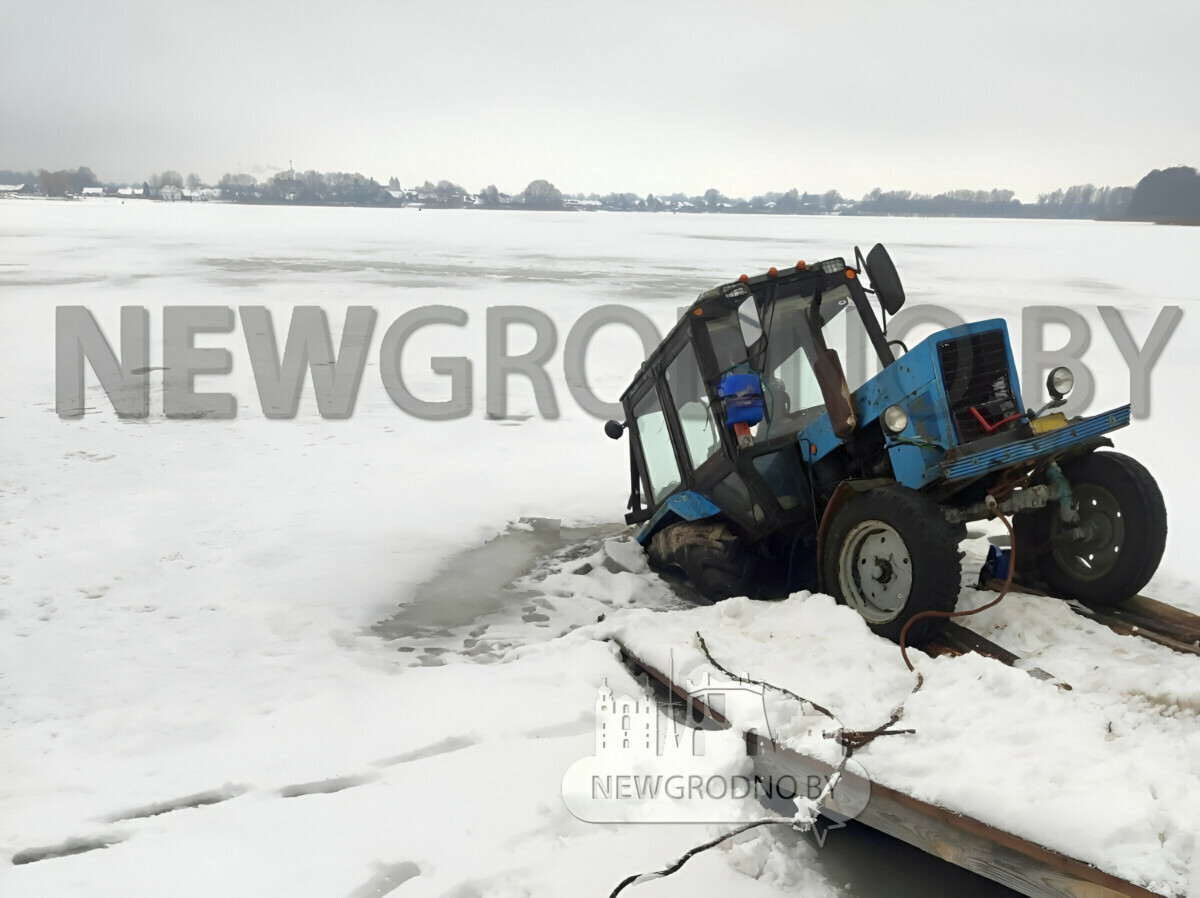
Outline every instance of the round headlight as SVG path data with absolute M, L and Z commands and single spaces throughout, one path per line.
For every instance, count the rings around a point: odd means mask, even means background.
M 897 405 L 893 405 L 886 408 L 882 414 L 881 418 L 886 429 L 894 434 L 902 432 L 908 425 L 909 421 L 909 417 L 906 411 L 901 407 Z
M 1074 377 L 1069 368 L 1061 366 L 1053 369 L 1047 379 L 1047 390 L 1053 399 L 1061 399 L 1071 392 L 1074 385 Z

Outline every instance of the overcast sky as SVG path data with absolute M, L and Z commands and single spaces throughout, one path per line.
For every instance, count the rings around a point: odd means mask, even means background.
M 1009 187 L 1024 199 L 1070 183 L 1133 184 L 1151 168 L 1200 162 L 1200 2 L 917 2 L 575 2 L 564 0 L 336 2 L 13 0 L 0 8 L 0 169 L 92 167 L 102 180 L 138 181 L 167 168 L 215 181 L 227 170 L 265 175 L 278 168 L 359 171 L 383 181 L 394 175 L 405 185 L 446 178 L 475 191 L 492 182 L 510 193 L 543 176 L 567 192 L 702 192 L 709 187 L 744 196 L 795 187 L 858 196 L 875 186 L 919 190 Z

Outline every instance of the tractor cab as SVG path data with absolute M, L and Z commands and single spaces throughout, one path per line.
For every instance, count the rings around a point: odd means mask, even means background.
M 706 509 L 706 498 L 724 510 L 751 539 L 763 537 L 786 525 L 815 533 L 814 502 L 798 438 L 808 425 L 827 417 L 836 433 L 850 439 L 857 423 L 841 361 L 847 335 L 846 314 L 861 314 L 883 365 L 894 361 L 856 271 L 837 258 L 810 267 L 801 262 L 792 270 L 742 278 L 703 293 L 641 369 L 622 398 L 631 440 L 631 493 L 627 523 L 646 523 L 643 539 L 669 523 Z M 609 434 L 622 435 L 622 425 L 610 421 Z

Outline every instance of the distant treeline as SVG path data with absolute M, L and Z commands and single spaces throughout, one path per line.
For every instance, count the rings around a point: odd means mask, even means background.
M 565 195 L 547 180 L 535 180 L 519 193 L 507 195 L 491 184 L 475 194 L 448 180 L 405 188 L 393 176 L 386 186 L 359 173 L 282 170 L 261 181 L 246 173 L 227 173 L 212 187 L 196 174 L 185 177 L 171 170 L 149 176 L 141 185 L 102 184 L 90 168 L 58 171 L 20 172 L 0 170 L 0 191 L 63 196 L 102 192 L 171 200 L 220 200 L 244 203 L 318 205 L 462 207 L 749 214 L 815 214 L 953 217 L 992 217 L 1153 221 L 1200 224 L 1200 176 L 1195 169 L 1181 166 L 1149 173 L 1134 187 L 1096 187 L 1088 183 L 1039 195 L 1035 203 L 1022 203 L 1011 190 L 957 190 L 934 195 L 874 189 L 858 200 L 844 198 L 836 189 L 817 194 L 794 189 L 747 198 L 730 198 L 715 188 L 694 196 L 679 193 L 641 196 L 631 193 Z

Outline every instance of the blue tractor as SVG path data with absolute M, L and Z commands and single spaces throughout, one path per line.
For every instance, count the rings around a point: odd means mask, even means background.
M 1135 595 L 1152 577 L 1164 553 L 1167 511 L 1154 478 L 1136 460 L 1115 452 L 1106 434 L 1129 424 L 1130 406 L 1070 420 L 1060 410 L 1074 382 L 1070 370 L 1058 366 L 1047 377 L 1048 400 L 1036 411 L 1024 405 L 1005 320 L 991 319 L 940 331 L 896 357 L 897 342 L 886 339 L 886 319 L 900 311 L 906 296 L 887 249 L 877 244 L 864 259 L 856 247 L 856 268 L 837 258 L 740 279 L 703 292 L 639 370 L 621 398 L 625 421 L 605 424 L 609 437 L 629 436 L 631 490 L 626 517 L 655 567 L 680 573 L 700 595 L 715 600 L 733 595 L 782 596 L 799 589 L 819 589 L 858 611 L 875 632 L 896 640 L 910 619 L 924 611 L 952 612 L 961 588 L 961 542 L 971 521 L 1014 514 L 1017 574 L 1023 583 L 1090 604 L 1115 605 Z M 858 315 L 881 371 L 851 390 L 837 350 L 848 338 L 847 317 Z M 915 643 L 938 632 L 931 615 L 925 615 L 906 640 Z M 883 308 L 882 327 L 869 296 Z

